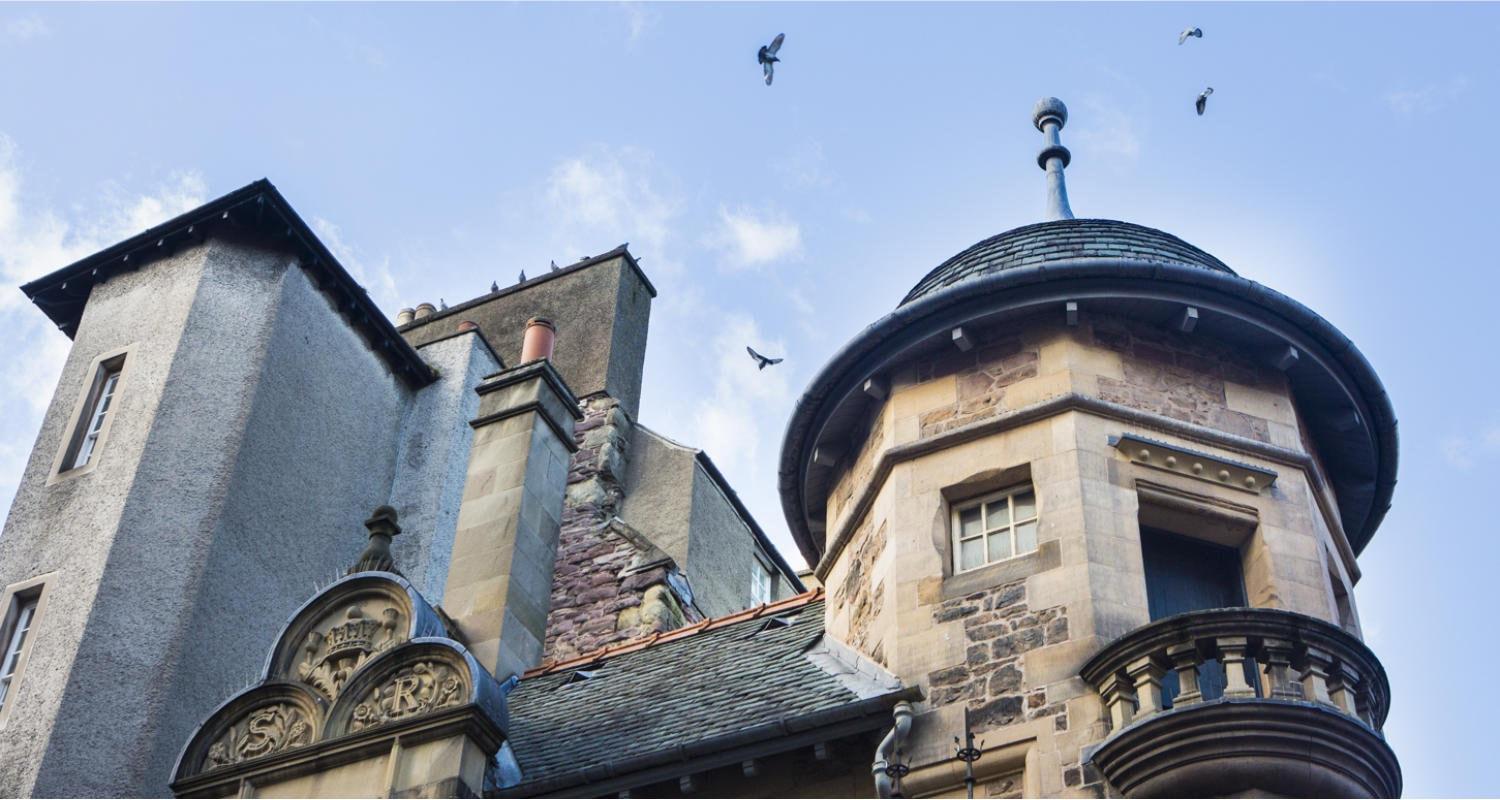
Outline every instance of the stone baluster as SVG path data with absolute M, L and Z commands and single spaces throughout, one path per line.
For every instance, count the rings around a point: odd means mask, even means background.
M 1331 654 L 1320 648 L 1308 646 L 1304 658 L 1305 662 L 1300 677 L 1303 688 L 1304 699 L 1328 705 L 1335 705 L 1329 693 L 1329 671 L 1333 660 Z
M 1133 690 L 1133 684 L 1123 675 L 1116 673 L 1108 675 L 1102 682 L 1099 691 L 1102 699 L 1109 712 L 1112 730 L 1118 731 L 1131 724 L 1134 718 L 1137 700 Z
M 1199 666 L 1202 662 L 1202 657 L 1195 642 L 1188 642 L 1170 646 L 1167 651 L 1167 655 L 1174 667 L 1179 679 L 1179 690 L 1173 702 L 1175 708 L 1200 703 L 1202 698 L 1199 682 Z
M 1294 700 L 1303 700 L 1301 688 L 1292 677 L 1291 663 L 1294 646 L 1291 641 L 1276 639 L 1264 639 L 1262 647 L 1262 657 L 1265 663 L 1264 669 L 1268 684 L 1268 692 L 1271 699 Z
M 1154 655 L 1141 658 L 1133 662 L 1126 669 L 1132 681 L 1137 699 L 1138 715 L 1144 718 L 1163 710 L 1162 680 L 1166 671 L 1159 659 Z
M 1218 637 L 1216 643 L 1226 675 L 1226 688 L 1224 694 L 1225 698 L 1243 698 L 1256 696 L 1256 690 L 1246 682 L 1244 663 L 1249 649 L 1248 637 L 1236 636 L 1234 637 Z
M 1340 663 L 1336 669 L 1331 673 L 1329 681 L 1329 693 L 1332 703 L 1349 716 L 1358 717 L 1355 691 L 1360 683 L 1360 675 L 1348 664 Z
M 1379 730 L 1372 710 L 1374 706 L 1374 696 L 1370 681 L 1366 680 L 1361 682 L 1355 695 L 1357 714 L 1358 718 L 1371 727 Z

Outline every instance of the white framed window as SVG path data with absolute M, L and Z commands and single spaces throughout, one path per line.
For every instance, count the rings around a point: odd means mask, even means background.
M 15 613 L 5 615 L 9 621 L 3 628 L 3 650 L 0 650 L 0 711 L 4 711 L 14 681 L 18 672 L 21 660 L 36 613 L 40 597 L 34 595 L 26 598 L 15 598 Z
M 755 560 L 752 565 L 751 607 L 768 603 L 772 600 L 773 579 L 772 575 L 759 560 Z
M 1037 550 L 1038 513 L 1035 493 L 1031 484 L 1027 483 L 954 505 L 951 525 L 955 573 L 971 570 Z
M 101 357 L 94 365 L 92 379 L 84 385 L 79 402 L 75 408 L 73 421 L 58 458 L 55 472 L 57 479 L 89 471 L 98 458 L 108 433 L 112 418 L 118 408 L 126 357 L 122 350 Z

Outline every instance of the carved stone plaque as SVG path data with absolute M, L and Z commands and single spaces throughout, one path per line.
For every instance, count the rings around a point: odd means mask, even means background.
M 459 705 L 467 695 L 465 682 L 458 671 L 441 661 L 421 661 L 399 670 L 370 692 L 354 710 L 349 730 L 353 732 L 386 724 L 412 716 L 425 714 L 447 707 Z
M 262 757 L 311 743 L 313 736 L 312 724 L 299 708 L 289 702 L 257 708 L 229 727 L 209 749 L 205 767 L 210 769 Z
M 307 633 L 302 646 L 302 659 L 296 666 L 297 676 L 330 700 L 335 700 L 351 675 L 373 655 L 388 649 L 403 640 L 405 636 L 401 611 L 389 604 L 368 601 L 363 604 L 351 604 L 342 612 L 321 621 Z

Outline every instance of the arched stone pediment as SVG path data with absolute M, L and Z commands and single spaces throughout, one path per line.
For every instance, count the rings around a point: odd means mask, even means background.
M 440 618 L 408 581 L 391 573 L 366 572 L 352 574 L 325 589 L 295 612 L 280 635 L 265 668 L 265 679 L 281 679 L 305 683 L 329 702 L 337 700 L 345 683 L 372 658 L 411 638 L 447 635 Z
M 431 715 L 444 710 L 472 706 L 500 726 L 506 717 L 500 684 L 459 643 L 449 638 L 441 617 L 408 581 L 392 572 L 355 572 L 324 589 L 291 615 L 272 649 L 259 682 L 224 703 L 199 727 L 180 756 L 175 775 L 176 781 L 317 745 L 322 742 Z

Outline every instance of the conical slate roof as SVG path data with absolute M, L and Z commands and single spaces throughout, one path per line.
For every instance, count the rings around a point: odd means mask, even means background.
M 1234 271 L 1212 255 L 1168 233 L 1133 223 L 1103 219 L 1061 219 L 1018 227 L 979 242 L 947 260 L 922 278 L 902 301 L 903 305 L 965 281 L 1011 269 L 1075 262 L 1091 259 L 1131 260 L 1143 262 L 1172 264 L 1209 269 L 1233 275 Z

